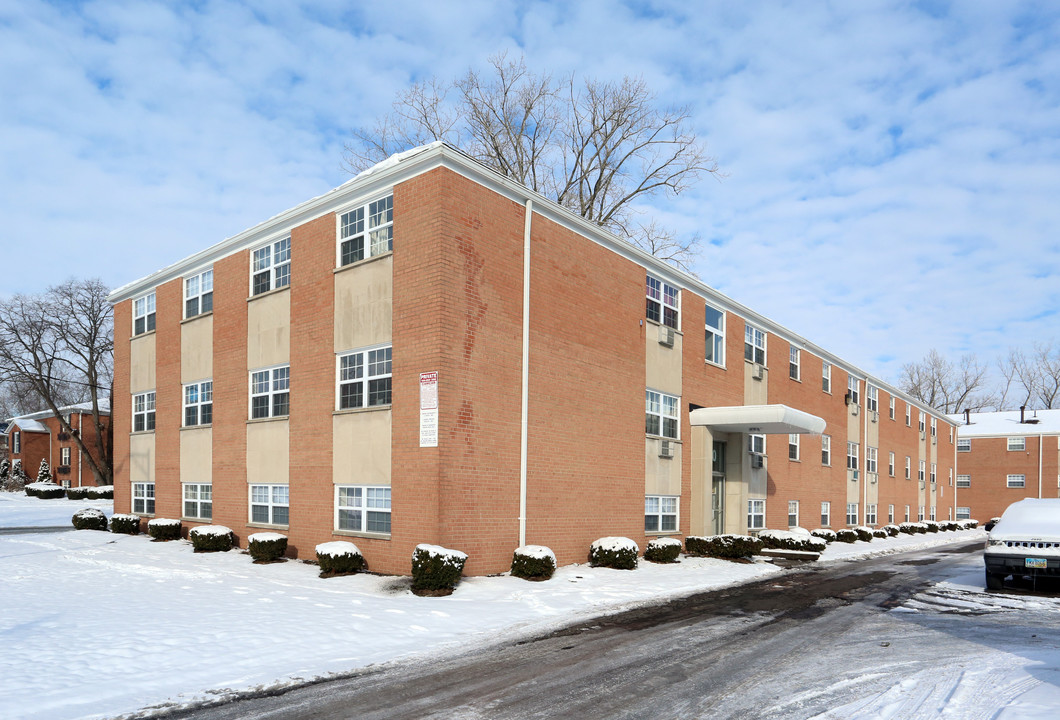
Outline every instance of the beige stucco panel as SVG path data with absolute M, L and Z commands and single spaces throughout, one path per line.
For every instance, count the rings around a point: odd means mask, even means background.
M 154 432 L 130 435 L 129 463 L 130 469 L 130 481 L 135 482 L 155 482 L 155 437 Z
M 646 383 L 648 387 L 669 394 L 678 396 L 682 395 L 682 354 L 683 336 L 675 331 L 673 348 L 659 343 L 660 325 L 646 321 L 645 344 L 646 374 Z
M 392 411 L 388 410 L 340 414 L 333 416 L 333 483 L 338 484 L 391 485 L 391 439 Z
M 745 405 L 763 405 L 768 404 L 768 376 L 769 370 L 763 366 L 744 361 L 744 401 Z M 756 379 L 755 375 L 758 371 L 761 367 L 762 379 Z
M 289 482 L 289 424 L 287 420 L 274 420 L 266 422 L 251 423 L 247 424 L 247 476 L 248 484 L 285 484 Z
M 253 369 L 289 363 L 290 359 L 290 291 L 286 290 L 262 296 L 248 302 L 248 368 Z
M 155 389 L 156 345 L 156 335 L 152 333 L 147 335 L 140 336 L 132 339 L 130 343 L 130 393 L 138 393 Z
M 726 533 L 743 534 L 747 532 L 746 522 L 747 516 L 747 500 L 752 494 L 749 486 L 753 483 L 747 480 L 753 472 L 762 474 L 762 493 L 755 497 L 765 497 L 765 484 L 766 470 L 751 470 L 749 456 L 745 450 L 746 444 L 746 435 L 729 433 L 726 451 L 724 503 L 724 525 Z
M 709 526 L 712 516 L 712 463 L 713 435 L 706 427 L 700 426 L 691 427 L 690 450 L 691 483 L 689 517 L 691 535 L 701 536 L 710 534 Z
M 386 343 L 392 341 L 393 277 L 393 256 L 386 256 L 336 273 L 334 293 L 335 309 L 334 350 L 342 351 Z
M 661 440 L 653 437 L 647 437 L 645 443 L 645 495 L 664 495 L 681 496 L 681 476 L 683 444 L 671 441 L 671 446 L 673 453 L 673 458 L 659 458 Z
M 212 313 L 181 324 L 181 383 L 187 383 L 212 378 L 213 374 L 212 366 L 213 350 L 213 318 Z
M 212 428 L 191 428 L 182 430 L 180 434 L 180 478 L 182 483 L 207 483 L 212 482 Z

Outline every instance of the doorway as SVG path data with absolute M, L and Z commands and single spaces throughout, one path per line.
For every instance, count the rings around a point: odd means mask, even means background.
M 726 442 L 713 441 L 712 458 L 712 503 L 711 534 L 719 535 L 724 533 L 724 497 L 725 475 L 725 456 Z

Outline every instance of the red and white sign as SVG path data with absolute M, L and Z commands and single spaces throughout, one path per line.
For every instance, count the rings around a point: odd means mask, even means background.
M 438 447 L 438 371 L 420 373 L 420 447 Z

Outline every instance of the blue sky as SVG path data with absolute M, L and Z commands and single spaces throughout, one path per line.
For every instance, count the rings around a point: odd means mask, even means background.
M 0 0 L 0 246 L 4 247 L 0 294 L 36 292 L 69 276 L 99 276 L 113 286 L 123 285 L 346 181 L 341 150 L 351 128 L 370 124 L 411 81 L 435 75 L 448 80 L 499 51 L 525 55 L 530 68 L 606 79 L 642 75 L 667 104 L 692 106 L 696 129 L 728 177 L 642 208 L 665 224 L 706 240 L 696 271 L 705 282 L 878 376 L 896 380 L 901 363 L 922 357 L 933 346 L 952 358 L 973 350 L 985 359 L 1037 340 L 1060 339 L 1060 6 L 1045 2 L 871 2 L 843 3 L 533 2 L 122 2 L 48 3 L 31 0 Z

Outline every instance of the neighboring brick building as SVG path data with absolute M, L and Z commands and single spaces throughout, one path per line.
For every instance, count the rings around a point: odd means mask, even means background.
M 62 427 L 60 421 L 48 410 L 8 419 L 6 433 L 9 457 L 12 464 L 20 463 L 31 481 L 36 481 L 42 459 L 47 459 L 54 482 L 67 487 L 94 486 L 96 482 L 89 463 L 85 459 L 76 442 Z M 96 433 L 90 405 L 86 403 L 60 408 L 71 428 L 81 435 L 87 447 L 94 448 L 96 443 Z M 110 424 L 110 407 L 108 401 L 100 401 L 100 411 L 105 430 L 107 451 L 111 452 L 112 436 Z
M 1024 498 L 1060 498 L 1060 409 L 1033 411 L 1008 411 L 950 416 L 958 424 L 957 473 L 956 501 L 958 517 L 973 517 L 983 522 L 1001 515 L 1010 504 Z
M 655 535 L 705 534 L 794 525 L 836 527 L 952 515 L 953 427 L 940 415 L 818 346 L 438 142 L 395 157 L 337 188 L 115 292 L 115 510 L 228 525 L 241 543 L 257 528 L 280 529 L 296 557 L 312 557 L 317 542 L 353 538 L 375 571 L 407 573 L 413 546 L 426 541 L 466 551 L 470 575 L 504 571 L 520 543 L 547 544 L 563 563 L 584 561 L 590 542 L 604 535 L 630 536 L 642 544 Z

